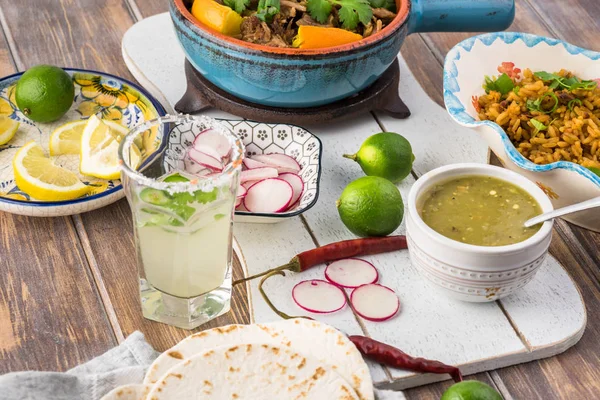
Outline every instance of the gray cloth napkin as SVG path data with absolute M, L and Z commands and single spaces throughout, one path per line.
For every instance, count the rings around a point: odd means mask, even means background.
M 120 345 L 89 361 L 64 373 L 27 371 L 10 373 L 0 376 L 0 400 L 98 400 L 104 395 L 113 389 L 122 385 L 142 382 L 146 370 L 159 354 L 146 341 L 142 332 L 134 332 Z M 378 400 L 401 400 L 406 399 L 401 392 L 384 391 L 376 391 Z

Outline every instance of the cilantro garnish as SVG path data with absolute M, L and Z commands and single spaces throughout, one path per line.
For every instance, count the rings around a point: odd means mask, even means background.
M 395 12 L 397 11 L 396 4 L 394 0 L 369 0 L 369 2 L 372 8 L 384 8 L 390 11 Z
M 548 127 L 539 121 L 535 119 L 531 119 L 530 121 L 534 127 L 535 127 L 537 132 L 543 131 L 547 129 Z
M 502 94 L 500 95 L 505 95 L 515 88 L 515 85 L 512 79 L 505 73 L 501 74 L 496 80 L 494 80 L 488 76 L 485 76 L 485 82 L 484 87 L 485 91 L 489 94 L 490 91 L 496 91 Z
M 273 18 L 280 10 L 280 0 L 259 0 L 256 17 L 267 23 L 271 23 Z
M 343 28 L 349 30 L 355 30 L 359 22 L 366 25 L 371 21 L 372 15 L 372 11 L 371 6 L 368 0 L 308 0 L 307 5 L 307 10 L 310 16 L 317 21 L 322 24 L 326 23 L 329 16 L 334 5 L 340 6 L 338 13 Z
M 527 108 L 531 111 L 536 111 L 544 113 L 549 114 L 555 111 L 559 104 L 559 100 L 557 96 L 552 92 L 547 92 L 536 100 L 530 100 L 532 99 L 527 100 L 526 104 Z M 543 110 L 542 105 L 543 100 L 548 97 L 552 98 L 554 101 L 554 103 L 550 110 Z
M 237 12 L 238 14 L 242 14 L 246 9 L 250 2 L 250 0 L 223 0 L 223 4 L 231 8 Z
M 550 82 L 549 88 L 555 89 L 560 86 L 571 91 L 578 89 L 589 90 L 596 88 L 598 84 L 596 81 L 588 80 L 580 80 L 579 78 L 575 77 L 566 78 L 556 74 L 545 72 L 547 71 L 539 71 L 534 73 L 534 77 L 535 76 L 545 82 Z

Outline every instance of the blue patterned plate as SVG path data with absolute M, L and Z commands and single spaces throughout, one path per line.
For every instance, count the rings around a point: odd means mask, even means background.
M 56 216 L 76 214 L 93 210 L 115 202 L 124 196 L 120 180 L 102 180 L 79 175 L 83 183 L 94 187 L 90 194 L 77 199 L 66 201 L 48 202 L 36 200 L 20 190 L 15 184 L 12 166 L 12 160 L 18 149 L 31 140 L 35 140 L 48 152 L 49 136 L 55 128 L 67 122 L 79 119 L 85 119 L 94 114 L 101 118 L 113 120 L 130 129 L 138 123 L 166 114 L 163 108 L 153 97 L 140 87 L 124 79 L 101 72 L 67 68 L 66 70 L 72 77 L 75 84 L 75 100 L 69 112 L 59 120 L 48 124 L 35 123 L 24 116 L 17 107 L 14 98 L 15 86 L 22 73 L 9 76 L 0 80 L 0 113 L 20 122 L 19 130 L 8 144 L 0 146 L 0 210 L 17 214 L 32 216 Z M 53 158 L 56 164 L 79 174 L 79 157 L 75 155 L 64 155 Z

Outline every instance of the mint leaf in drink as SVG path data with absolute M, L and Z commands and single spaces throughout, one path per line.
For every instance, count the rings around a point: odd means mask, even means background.
M 195 197 L 196 201 L 197 201 L 203 204 L 207 204 L 208 203 L 216 200 L 218 193 L 217 188 L 214 188 L 211 192 L 207 192 L 199 191 L 196 192 Z

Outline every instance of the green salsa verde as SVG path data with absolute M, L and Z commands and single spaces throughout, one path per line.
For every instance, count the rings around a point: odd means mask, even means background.
M 486 176 L 463 176 L 436 185 L 423 194 L 418 204 L 421 217 L 428 226 L 445 237 L 468 244 L 483 246 L 500 246 L 513 244 L 521 242 L 533 236 L 540 228 L 542 224 L 527 228 L 523 227 L 524 222 L 533 217 L 541 214 L 541 207 L 533 197 L 524 190 L 504 180 Z

